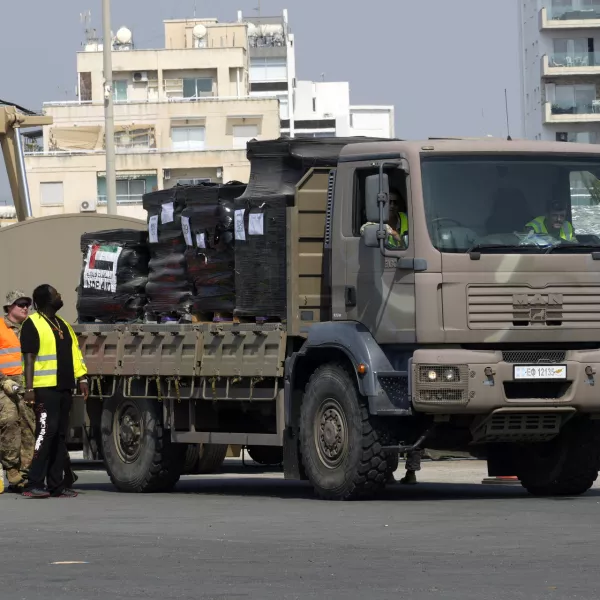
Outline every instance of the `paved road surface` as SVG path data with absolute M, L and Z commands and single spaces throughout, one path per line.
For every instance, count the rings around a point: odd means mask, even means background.
M 481 486 L 485 468 L 480 462 L 424 463 L 421 485 L 408 489 L 396 484 L 375 501 L 344 503 L 317 502 L 306 484 L 284 481 L 277 472 L 259 474 L 229 461 L 229 476 L 183 478 L 174 494 L 128 495 L 115 492 L 102 472 L 80 472 L 79 489 L 85 493 L 78 498 L 35 501 L 7 495 L 0 497 L 3 598 L 23 600 L 148 599 L 270 599 L 385 600 L 458 599 L 597 600 L 600 596 L 600 488 L 580 498 L 534 499 L 517 487 Z M 51 564 L 76 561 L 86 564 Z

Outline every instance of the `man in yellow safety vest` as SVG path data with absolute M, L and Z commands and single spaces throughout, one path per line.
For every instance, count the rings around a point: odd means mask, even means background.
M 538 216 L 526 224 L 525 228 L 537 234 L 549 235 L 555 238 L 565 241 L 577 241 L 574 234 L 574 229 L 571 223 L 566 220 L 567 210 L 565 206 L 559 202 L 552 202 L 548 208 L 546 215 Z
M 78 494 L 67 486 L 64 475 L 67 452 L 66 441 L 73 391 L 78 384 L 85 401 L 89 393 L 87 371 L 76 335 L 70 325 L 56 314 L 64 306 L 61 296 L 53 286 L 45 284 L 36 288 L 33 293 L 33 302 L 37 311 L 24 322 L 21 333 L 21 347 L 24 358 L 25 380 L 25 401 L 34 401 L 37 420 L 34 455 L 24 496 L 29 498 L 74 497 Z

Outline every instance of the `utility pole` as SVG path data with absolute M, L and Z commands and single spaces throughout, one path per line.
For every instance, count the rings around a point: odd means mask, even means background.
M 115 150 L 114 141 L 114 117 L 113 94 L 112 53 L 111 19 L 110 16 L 110 0 L 102 0 L 103 31 L 104 85 L 105 119 L 106 172 L 106 187 L 107 209 L 107 214 L 117 214 L 116 185 Z

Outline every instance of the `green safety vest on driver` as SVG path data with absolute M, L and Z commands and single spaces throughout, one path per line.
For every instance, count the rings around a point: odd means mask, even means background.
M 400 211 L 398 222 L 397 233 L 401 236 L 408 231 L 408 219 L 406 213 Z M 402 242 L 395 239 L 392 235 L 388 235 L 386 242 L 388 247 L 395 247 L 402 246 Z
M 57 358 L 56 339 L 53 331 L 46 319 L 36 312 L 28 318 L 33 322 L 39 336 L 40 344 L 38 354 L 35 358 L 33 388 L 44 388 L 55 387 L 57 384 L 57 377 L 58 365 Z M 56 318 L 66 324 L 72 339 L 72 348 L 73 364 L 75 380 L 87 374 L 87 369 L 84 362 L 77 338 L 71 326 L 58 316 Z
M 536 234 L 549 234 L 545 222 L 545 216 L 541 216 L 534 219 L 526 224 L 526 228 L 532 228 Z M 574 238 L 574 230 L 571 223 L 566 220 L 560 230 L 560 236 L 562 240 L 569 241 Z

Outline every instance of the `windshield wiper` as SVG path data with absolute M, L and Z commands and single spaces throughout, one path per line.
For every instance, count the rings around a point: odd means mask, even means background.
M 552 246 L 545 251 L 545 253 L 549 254 L 557 252 L 564 250 L 571 250 L 576 251 L 597 253 L 599 254 L 598 258 L 594 257 L 594 260 L 600 260 L 600 245 L 594 244 L 561 243 L 557 245 Z
M 489 243 L 480 243 L 474 245 L 467 250 L 472 260 L 479 260 L 482 251 L 490 250 L 493 251 L 507 251 L 528 252 L 534 252 L 539 253 L 544 249 L 539 246 L 534 244 L 528 245 L 503 244 Z

